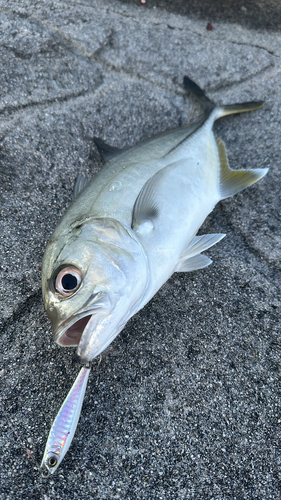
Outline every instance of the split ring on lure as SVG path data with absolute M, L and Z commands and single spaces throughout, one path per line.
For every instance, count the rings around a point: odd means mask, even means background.
M 44 455 L 42 460 L 41 467 L 46 467 L 51 474 L 54 473 L 62 461 L 70 446 L 76 430 L 81 411 L 90 371 L 90 367 L 82 367 L 72 387 L 62 405 L 52 425 L 46 445 Z

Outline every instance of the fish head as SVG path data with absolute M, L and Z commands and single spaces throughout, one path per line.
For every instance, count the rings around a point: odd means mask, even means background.
M 45 251 L 42 268 L 42 288 L 45 307 L 52 324 L 54 339 L 60 346 L 77 346 L 77 355 L 82 363 L 87 363 L 102 352 L 122 329 L 130 317 L 138 310 L 147 286 L 148 269 L 146 256 L 141 245 L 130 228 L 126 228 L 117 221 L 109 218 L 90 218 L 81 222 L 77 222 L 65 231 L 55 231 Z

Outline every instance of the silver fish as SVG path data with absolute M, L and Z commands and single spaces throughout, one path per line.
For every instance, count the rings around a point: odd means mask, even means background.
M 72 387 L 62 405 L 52 425 L 47 441 L 41 465 L 41 467 L 46 467 L 51 474 L 55 472 L 63 459 L 69 448 L 73 439 L 80 415 L 90 371 L 90 368 L 82 367 Z
M 254 102 L 217 107 L 194 82 L 185 76 L 184 81 L 185 88 L 199 100 L 204 108 L 204 116 L 194 124 L 163 133 L 137 146 L 123 151 L 112 148 L 99 139 L 95 139 L 97 146 L 106 163 L 97 175 L 90 181 L 80 176 L 75 187 L 75 198 L 56 228 L 46 249 L 43 261 L 42 280 L 45 307 L 52 323 L 55 341 L 62 346 L 77 346 L 77 358 L 84 364 L 100 354 L 113 340 L 132 316 L 143 307 L 174 272 L 191 271 L 209 266 L 211 260 L 200 253 L 219 241 L 225 235 L 219 234 L 196 236 L 198 229 L 219 200 L 229 197 L 262 178 L 269 169 L 243 170 L 234 171 L 229 167 L 224 144 L 212 131 L 214 121 L 226 115 L 254 110 L 263 106 L 264 102 Z

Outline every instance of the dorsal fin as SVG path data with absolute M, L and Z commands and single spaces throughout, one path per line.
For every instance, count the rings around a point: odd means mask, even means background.
M 90 181 L 90 177 L 86 176 L 82 174 L 78 174 L 78 175 L 75 182 L 72 196 L 72 200 L 74 200 L 77 196 L 88 183 Z
M 94 136 L 94 141 L 99 153 L 104 161 L 106 162 L 122 153 L 124 151 L 123 150 L 116 147 L 111 146 L 105 143 L 102 139 L 95 137 Z
M 223 141 L 216 136 L 216 139 L 220 161 L 220 182 L 219 187 L 221 198 L 222 199 L 232 196 L 247 187 L 253 184 L 262 178 L 268 171 L 267 167 L 263 169 L 247 170 L 232 170 L 229 166 Z

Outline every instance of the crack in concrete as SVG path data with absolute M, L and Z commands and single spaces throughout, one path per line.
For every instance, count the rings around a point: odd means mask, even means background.
M 166 21 L 162 23 L 154 21 L 151 19 L 144 19 L 143 17 L 142 21 L 148 25 L 161 26 L 166 28 L 180 31 L 184 32 L 188 32 L 206 39 L 209 38 L 207 34 L 192 30 L 188 27 L 182 27 L 168 23 Z M 227 42 L 235 45 L 256 48 L 256 49 L 263 50 L 274 57 L 280 58 L 281 57 L 270 50 L 266 47 L 254 44 L 243 42 L 238 42 L 234 40 L 230 40 L 225 38 L 217 37 L 212 36 L 212 40 Z M 71 0 L 69 1 L 74 5 L 78 4 L 94 10 L 98 10 L 102 12 L 109 13 L 109 8 L 104 9 L 98 8 L 86 3 L 82 2 L 78 2 Z M 111 10 L 116 16 L 124 17 L 126 19 L 132 19 L 139 23 L 139 20 L 133 16 L 127 15 L 123 12 L 116 12 L 115 10 Z M 199 20 L 193 16 L 196 21 L 201 21 Z
M 267 69 L 275 67 L 274 63 L 269 63 L 267 66 L 250 75 L 248 75 L 238 81 L 237 81 L 229 83 L 224 82 L 221 86 L 219 83 L 216 85 L 212 85 L 205 87 L 206 92 L 210 92 L 212 91 L 214 92 L 220 90 L 227 90 L 235 86 L 235 87 L 246 82 L 251 80 L 253 78 L 258 77 L 256 76 L 263 74 Z
M 139 72 L 129 71 L 119 68 L 113 63 L 108 63 L 98 56 L 104 48 L 111 44 L 113 29 L 106 38 L 105 42 L 100 45 L 94 52 L 87 50 L 85 46 L 67 35 L 62 31 L 45 20 L 39 18 L 38 16 L 32 14 L 26 17 L 31 19 L 44 26 L 51 32 L 59 36 L 66 44 L 68 49 L 75 53 L 78 52 L 79 57 L 83 57 L 94 61 L 100 64 L 104 69 L 113 71 L 119 75 L 123 75 L 149 83 L 158 88 L 165 91 L 170 90 L 176 95 L 185 95 L 185 90 L 172 87 L 166 81 L 164 86 L 157 82 L 153 81 Z M 58 102 L 66 102 L 69 100 L 75 99 L 88 94 L 95 93 L 103 83 L 101 83 L 94 91 L 86 90 L 64 96 L 60 96 L 40 101 L 35 101 L 17 106 L 8 106 L 0 111 L 0 115 L 4 116 L 25 109 Z M 245 82 L 254 77 L 264 72 L 274 65 L 274 62 L 271 62 L 264 67 L 253 74 L 245 76 L 246 77 L 234 83 L 212 86 L 205 90 L 216 91 L 223 88 L 226 89 Z M 230 41 L 226 40 L 230 43 L 243 46 L 257 48 L 265 51 L 273 57 L 281 58 L 265 48 L 241 42 Z M 168 27 L 167 23 L 156 23 L 150 20 L 143 20 L 148 24 L 159 25 Z M 184 31 L 206 38 L 204 34 L 193 31 L 188 28 Z M 115 15 L 136 20 L 133 16 L 127 16 L 123 13 L 117 13 L 113 11 Z M 79 4 L 89 8 L 94 9 L 91 5 L 86 4 L 82 2 L 75 2 L 70 2 L 75 5 Z M 20 14 L 10 8 L 10 12 L 16 15 Z M 183 31 L 183 28 L 175 26 L 170 27 Z M 103 12 L 108 12 L 108 8 L 104 9 L 97 9 Z M 217 38 L 213 38 L 218 41 L 226 41 L 225 39 Z
M 233 45 L 242 46 L 254 48 L 265 51 L 265 52 L 274 57 L 279 58 L 281 57 L 277 54 L 276 54 L 272 51 L 271 51 L 266 47 L 249 43 L 243 42 L 239 42 L 232 40 L 227 40 L 224 38 L 215 38 L 215 40 L 223 42 L 227 41 Z
M 175 25 L 171 23 L 155 21 L 152 19 L 142 18 L 142 22 L 148 25 L 161 26 L 169 29 L 173 29 L 184 32 L 188 32 L 206 39 L 209 38 L 207 34 L 192 30 L 190 27 L 182 27 Z M 114 14 L 116 16 L 122 17 L 126 19 L 131 19 L 139 23 L 139 19 L 131 15 L 127 15 L 123 12 L 118 12 L 114 9 L 110 10 L 109 8 L 102 8 L 96 5 L 94 6 L 86 2 L 70 0 L 70 3 L 75 6 L 80 5 L 87 8 L 91 10 L 98 11 L 108 14 L 109 12 Z M 237 41 L 219 37 L 214 37 L 212 34 L 212 40 L 221 41 L 227 42 L 235 45 L 255 48 L 261 50 L 263 50 L 274 57 L 280 58 L 280 56 L 274 53 L 274 51 L 270 50 L 266 47 L 254 44 L 243 42 L 237 42 Z M 48 25 L 48 27 L 53 26 L 33 14 L 32 15 L 20 13 L 12 9 L 5 8 L 4 11 L 13 13 L 21 17 L 26 19 L 31 18 L 40 22 L 40 23 Z M 57 28 L 54 27 L 52 28 L 67 39 L 80 46 L 80 45 L 62 32 Z M 198 18 L 192 16 L 195 21 L 199 22 L 203 22 Z M 59 2 L 64 6 L 67 5 L 63 2 Z M 18 7 L 18 4 L 14 3 L 15 7 Z M 172 16 L 176 16 L 176 14 L 172 14 Z
M 91 93 L 91 90 L 82 90 L 82 91 L 75 93 L 63 96 L 58 96 L 53 98 L 45 99 L 41 101 L 31 101 L 27 103 L 14 106 L 10 105 L 0 110 L 0 116 L 8 116 L 11 118 L 16 112 L 30 108 L 44 106 L 47 104 L 51 104 L 70 101 L 72 99 L 76 99 L 80 97 Z M 99 89 L 96 87 L 95 91 Z

